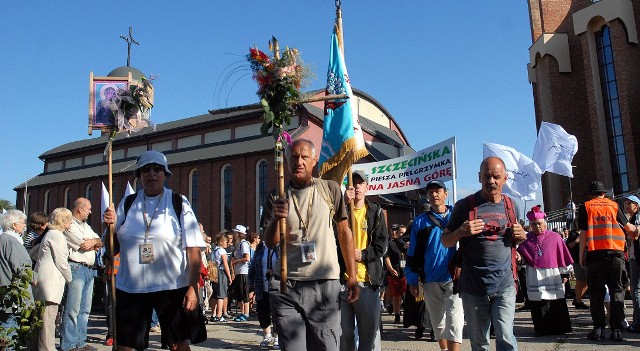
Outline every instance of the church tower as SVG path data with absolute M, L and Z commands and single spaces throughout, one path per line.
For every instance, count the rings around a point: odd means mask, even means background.
M 545 209 L 556 210 L 564 207 L 570 195 L 576 203 L 586 201 L 589 183 L 594 180 L 601 180 L 616 196 L 627 193 L 636 193 L 639 187 L 638 178 L 640 167 L 640 74 L 640 50 L 637 30 L 640 23 L 640 1 L 624 0 L 528 0 L 532 41 L 528 74 L 533 91 L 536 121 L 538 129 L 542 121 L 558 124 L 578 138 L 578 151 L 573 161 L 573 179 L 547 172 L 542 179 L 545 205 Z

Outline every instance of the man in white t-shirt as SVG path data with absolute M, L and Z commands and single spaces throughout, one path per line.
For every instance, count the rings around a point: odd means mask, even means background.
M 236 248 L 231 262 L 234 268 L 234 295 L 237 301 L 242 304 L 241 311 L 241 315 L 235 318 L 234 321 L 239 322 L 246 321 L 249 317 L 249 292 L 247 282 L 247 278 L 249 269 L 250 253 L 250 247 L 249 243 L 245 238 L 247 234 L 247 228 L 242 225 L 236 225 L 236 227 L 232 230 L 235 237 Z

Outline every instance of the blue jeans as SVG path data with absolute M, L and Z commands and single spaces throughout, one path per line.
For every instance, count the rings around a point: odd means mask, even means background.
M 633 321 L 631 327 L 635 330 L 640 330 L 640 267 L 635 259 L 631 259 L 630 262 L 631 293 L 633 305 Z
M 497 293 L 490 295 L 477 295 L 461 292 L 460 294 L 467 323 L 467 328 L 472 350 L 476 351 L 481 350 L 489 351 L 489 332 L 491 324 L 493 323 L 496 337 L 496 351 L 509 350 L 517 351 L 517 343 L 513 331 L 513 324 L 515 312 L 515 303 L 516 291 L 514 285 L 509 287 Z
M 356 350 L 356 336 L 355 334 L 357 326 L 357 336 L 359 340 L 357 350 L 380 350 L 380 335 L 379 330 L 381 313 L 379 301 L 380 299 L 380 288 L 373 289 L 371 286 L 360 285 L 360 298 L 355 303 L 348 303 L 346 297 L 346 291 L 342 291 L 340 295 L 341 326 L 342 332 L 340 343 L 340 350 Z
M 63 326 L 61 345 L 62 350 L 66 351 L 71 349 L 84 347 L 87 343 L 87 326 L 92 303 L 92 299 L 94 283 L 94 279 L 97 271 L 73 262 L 69 262 L 72 273 L 72 281 L 67 284 L 66 289 L 66 299 L 62 322 Z
M 150 327 L 154 327 L 159 325 L 159 321 L 158 316 L 155 309 L 153 309 L 153 310 Z

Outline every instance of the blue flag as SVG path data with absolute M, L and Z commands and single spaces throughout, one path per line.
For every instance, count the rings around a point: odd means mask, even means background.
M 334 26 L 331 43 L 330 58 L 327 80 L 326 95 L 335 95 L 346 94 L 351 98 L 325 101 L 324 116 L 323 137 L 319 161 L 320 165 L 319 172 L 322 178 L 334 180 L 340 183 L 353 163 L 368 154 L 365 145 L 362 131 L 356 111 L 353 107 L 355 97 L 353 95 L 343 55 L 338 38 L 337 26 Z

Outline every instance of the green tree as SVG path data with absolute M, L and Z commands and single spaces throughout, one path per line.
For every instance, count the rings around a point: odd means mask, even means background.
M 3 209 L 7 210 L 15 208 L 15 207 L 11 201 L 4 199 L 0 199 L 0 209 Z M 0 211 L 1 213 L 1 210 Z

